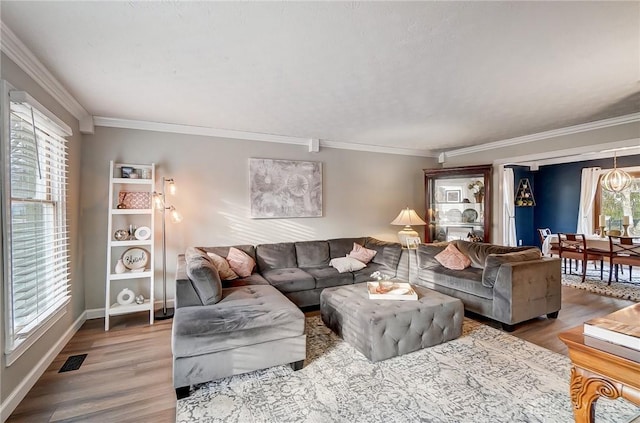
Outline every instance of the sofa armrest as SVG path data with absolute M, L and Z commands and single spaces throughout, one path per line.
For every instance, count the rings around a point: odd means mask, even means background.
M 531 260 L 522 262 L 504 263 L 499 268 L 493 289 L 494 293 L 493 304 L 493 315 L 495 319 L 503 323 L 514 324 L 546 314 L 558 311 L 561 307 L 561 262 L 559 258 L 550 258 L 546 257 L 536 260 Z
M 180 254 L 178 257 L 176 271 L 176 288 L 174 302 L 174 306 L 176 309 L 188 306 L 202 306 L 202 303 L 186 273 L 186 260 L 184 254 Z

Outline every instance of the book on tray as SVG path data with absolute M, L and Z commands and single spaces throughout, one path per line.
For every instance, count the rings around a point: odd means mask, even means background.
M 385 281 L 380 282 L 367 282 L 367 286 L 369 297 L 369 299 L 400 300 L 417 300 L 418 298 L 417 294 L 409 283 Z
M 602 317 L 592 319 L 584 323 L 584 327 L 583 331 L 584 335 L 620 345 L 631 349 L 640 351 L 640 322 L 638 318 L 640 314 L 640 303 Z

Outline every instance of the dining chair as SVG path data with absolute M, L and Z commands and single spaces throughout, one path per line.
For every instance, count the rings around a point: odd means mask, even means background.
M 609 236 L 609 245 L 611 269 L 609 275 L 609 284 L 611 284 L 612 274 L 615 270 L 615 277 L 617 283 L 618 281 L 618 266 L 629 265 L 629 281 L 632 282 L 632 266 L 640 266 L 640 237 Z
M 545 239 L 549 236 L 550 236 L 552 232 L 549 228 L 538 228 L 537 230 L 539 237 L 541 245 L 544 244 Z M 551 256 L 555 255 L 559 255 L 559 251 L 558 244 L 556 243 L 551 243 L 550 246 L 549 255 Z
M 600 261 L 600 279 L 603 279 L 603 264 L 604 256 L 609 254 L 608 252 L 597 250 L 591 250 L 587 248 L 585 234 L 566 233 L 568 234 L 560 233 L 558 235 L 559 241 L 558 246 L 560 259 L 563 259 L 564 267 L 564 272 L 566 275 L 566 262 L 569 258 L 569 271 L 571 274 L 571 268 L 572 260 L 580 261 L 582 265 L 582 282 L 584 282 L 586 276 L 587 262 L 590 261 Z

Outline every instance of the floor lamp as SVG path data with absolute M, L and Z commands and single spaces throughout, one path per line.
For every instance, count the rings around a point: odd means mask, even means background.
M 155 193 L 155 203 L 156 209 L 162 211 L 162 264 L 163 286 L 163 307 L 155 312 L 154 317 L 157 320 L 163 320 L 172 318 L 174 315 L 174 308 L 167 308 L 167 293 L 166 266 L 166 212 L 169 211 L 171 221 L 174 223 L 179 223 L 183 220 L 181 214 L 176 210 L 174 206 L 166 204 L 165 187 L 168 182 L 169 186 L 169 193 L 175 196 L 176 187 L 173 179 L 162 177 L 162 189 L 161 193 Z

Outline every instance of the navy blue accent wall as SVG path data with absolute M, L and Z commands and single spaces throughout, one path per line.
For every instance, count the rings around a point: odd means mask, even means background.
M 534 219 L 534 211 L 535 207 L 527 206 L 515 206 L 515 214 L 516 236 L 518 242 L 522 241 L 522 245 L 538 245 L 537 238 L 537 234 Z M 518 166 L 509 166 L 513 168 L 514 174 L 514 193 L 517 194 L 520 179 L 525 178 L 529 180 L 534 197 L 535 200 L 538 201 L 536 193 L 536 184 L 534 178 L 534 173 L 530 171 L 528 167 Z
M 581 174 L 583 168 L 590 167 L 601 167 L 605 169 L 613 167 L 613 158 L 543 166 L 536 172 L 531 172 L 535 175 L 533 184 L 534 188 L 534 195 L 537 205 L 534 209 L 534 229 L 549 227 L 553 233 L 564 232 L 576 232 L 580 196 Z M 640 155 L 618 157 L 617 162 L 618 167 L 625 167 L 640 166 Z

